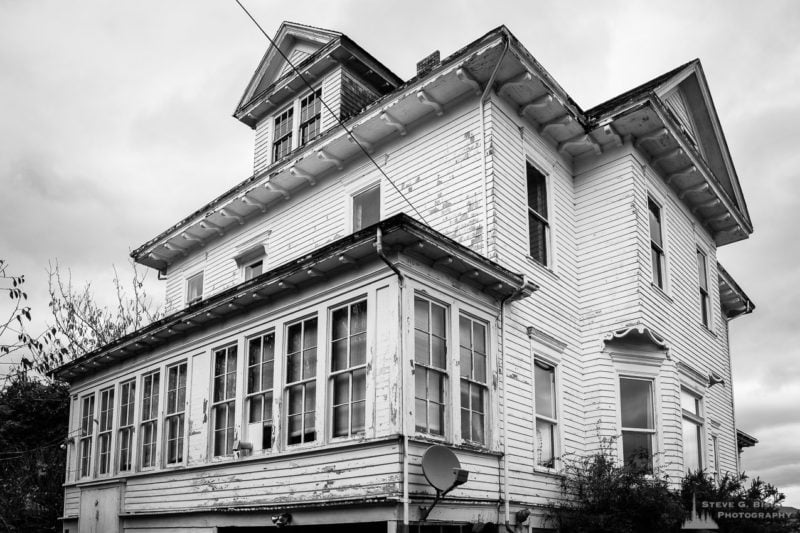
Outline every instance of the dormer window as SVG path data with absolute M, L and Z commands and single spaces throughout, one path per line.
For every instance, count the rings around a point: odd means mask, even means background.
M 300 114 L 299 141 L 301 147 L 320 133 L 321 123 L 321 89 L 317 89 L 300 100 Z
M 319 88 L 296 100 L 287 108 L 274 118 L 273 140 L 272 147 L 272 161 L 276 162 L 290 153 L 293 149 L 298 148 L 306 144 L 320 134 L 321 128 L 322 89 Z
M 287 155 L 292 150 L 293 110 L 292 106 L 285 111 L 277 116 L 274 123 L 273 150 L 273 161 L 277 161 Z

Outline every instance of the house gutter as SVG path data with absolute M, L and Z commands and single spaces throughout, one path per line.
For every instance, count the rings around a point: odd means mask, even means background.
M 400 391 L 399 408 L 403 447 L 403 495 L 402 499 L 403 507 L 403 519 L 404 531 L 408 531 L 410 510 L 409 491 L 409 438 L 405 426 L 405 387 L 404 378 L 405 372 L 402 335 L 403 327 L 402 303 L 404 282 L 404 277 L 397 267 L 387 258 L 383 250 L 382 237 L 382 232 L 379 226 L 376 232 L 376 240 L 375 244 L 377 256 L 398 276 L 398 299 L 397 303 L 398 319 L 398 331 L 401 336 L 400 340 L 397 344 L 398 356 L 400 363 Z
M 502 300 L 500 306 L 500 325 L 501 345 L 503 357 L 502 368 L 501 373 L 502 377 L 503 395 L 501 419 L 503 431 L 503 461 L 502 478 L 504 513 L 504 522 L 506 530 L 511 533 L 515 533 L 510 526 L 510 510 L 508 476 L 508 435 L 506 415 L 507 411 L 507 401 L 508 395 L 506 379 L 507 379 L 506 368 L 506 314 L 505 312 L 506 304 L 517 300 L 524 295 L 525 291 L 530 290 L 531 285 L 526 276 L 524 276 L 522 285 L 513 293 Z
M 493 84 L 500 66 L 509 48 L 509 39 L 503 32 L 502 39 L 504 42 L 504 47 L 493 71 L 479 100 L 479 116 L 480 130 L 481 152 L 481 162 L 483 178 L 482 196 L 483 208 L 483 217 L 484 221 L 483 228 L 484 254 L 489 259 L 488 224 L 488 194 L 487 192 L 488 184 L 486 146 L 486 130 L 484 114 L 485 109 L 484 105 L 491 92 Z

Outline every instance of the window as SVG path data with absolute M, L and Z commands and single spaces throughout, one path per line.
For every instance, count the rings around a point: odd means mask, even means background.
M 142 383 L 141 426 L 141 460 L 140 464 L 141 468 L 148 468 L 156 466 L 156 454 L 158 426 L 157 428 L 158 416 L 160 377 L 159 371 L 155 371 L 143 376 Z
M 132 468 L 132 457 L 134 425 L 135 387 L 135 379 L 121 384 L 120 388 L 119 409 L 119 428 L 118 439 L 119 461 L 118 468 L 120 472 L 130 471 Z
M 555 378 L 555 368 L 551 366 L 536 360 L 534 366 L 535 407 L 536 419 L 536 443 L 535 460 L 537 465 L 551 468 L 555 467 L 557 432 L 557 426 Z
M 681 398 L 683 433 L 683 451 L 684 467 L 685 471 L 697 471 L 703 469 L 703 454 L 702 435 L 703 419 L 701 416 L 701 399 L 683 388 L 681 394 Z
M 655 433 L 652 386 L 653 382 L 647 379 L 627 378 L 620 378 L 620 396 L 622 435 L 623 456 L 625 464 L 648 472 L 652 471 L 653 439 Z
M 353 198 L 353 217 L 352 226 L 354 232 L 362 229 L 380 221 L 380 186 L 375 186 L 354 195 Z
M 271 449 L 273 434 L 273 403 L 275 336 L 274 332 L 249 339 L 248 346 L 247 399 L 249 430 L 249 438 L 253 440 L 254 449 Z
M 274 119 L 273 148 L 272 150 L 273 162 L 280 160 L 290 152 L 292 148 L 293 110 L 294 111 L 293 107 L 290 107 Z
M 333 310 L 331 316 L 331 372 L 330 376 L 333 402 L 332 411 L 332 437 L 348 437 L 363 433 L 365 428 L 366 384 L 366 361 L 367 345 L 366 340 L 367 318 L 367 302 L 363 300 Z
M 287 413 L 287 443 L 291 445 L 311 442 L 316 439 L 315 423 L 317 344 L 317 318 L 311 318 L 287 327 L 287 352 L 286 391 L 288 408 Z
M 662 228 L 661 209 L 652 198 L 648 198 L 649 222 L 651 249 L 652 283 L 662 289 L 664 288 L 664 253 L 662 237 Z
M 486 325 L 469 317 L 461 315 L 459 319 L 460 371 L 461 435 L 463 440 L 485 445 L 487 441 L 486 436 L 486 418 L 488 394 L 487 375 L 487 329 Z
M 171 465 L 183 462 L 184 435 L 185 417 L 186 387 L 187 363 L 183 362 L 172 366 L 167 369 L 167 397 L 165 425 L 166 429 L 166 464 Z
M 719 482 L 720 471 L 719 460 L 718 435 L 712 435 L 712 445 L 713 453 L 714 467 L 713 474 L 715 481 Z
M 526 163 L 528 219 L 529 233 L 529 251 L 531 258 L 544 265 L 548 265 L 548 251 L 549 229 L 547 201 L 547 188 L 546 177 L 529 163 Z
M 443 306 L 418 296 L 415 299 L 414 315 L 415 371 L 415 423 L 417 431 L 434 435 L 444 435 L 445 427 L 445 409 L 447 370 L 447 309 Z
M 81 415 L 80 438 L 79 446 L 80 450 L 80 477 L 90 476 L 91 471 L 91 462 L 94 412 L 95 398 L 94 393 L 83 397 L 81 405 Z
M 256 277 L 262 274 L 263 270 L 263 258 L 258 260 L 244 266 L 244 280 L 246 281 Z
M 187 278 L 186 295 L 186 300 L 188 306 L 202 299 L 203 291 L 203 272 L 200 272 Z
M 321 125 L 321 89 L 317 89 L 300 100 L 300 125 L 299 130 L 300 134 L 299 141 L 300 146 L 304 145 L 319 134 Z
M 213 457 L 233 454 L 235 409 L 237 355 L 237 346 L 235 345 L 214 351 L 214 374 L 212 412 L 213 442 Z
M 111 445 L 113 425 L 114 399 L 114 389 L 113 387 L 100 392 L 100 411 L 98 441 L 98 473 L 102 475 L 110 473 L 111 469 Z
M 698 281 L 699 289 L 702 324 L 708 328 L 710 325 L 710 316 L 709 295 L 708 286 L 707 263 L 706 255 L 698 248 L 697 255 Z

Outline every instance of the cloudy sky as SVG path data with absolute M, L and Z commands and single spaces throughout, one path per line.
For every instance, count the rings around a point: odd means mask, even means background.
M 79 284 L 91 280 L 100 300 L 107 300 L 113 265 L 125 270 L 127 253 L 251 173 L 253 132 L 230 116 L 268 43 L 232 0 L 198 1 L 0 1 L 0 257 L 10 262 L 13 272 L 26 274 L 35 315 L 44 316 L 48 262 L 57 259 Z M 274 34 L 283 19 L 343 31 L 405 80 L 414 74 L 415 62 L 437 48 L 444 57 L 496 26 L 505 24 L 567 91 L 585 109 L 698 56 L 702 61 L 755 225 L 752 238 L 719 250 L 720 260 L 758 306 L 756 313 L 731 322 L 738 427 L 757 437 L 760 443 L 743 454 L 746 471 L 779 485 L 787 494 L 789 503 L 800 507 L 800 325 L 797 309 L 800 250 L 795 225 L 800 206 L 800 128 L 800 2 L 792 1 L 542 1 L 345 1 L 328 2 L 244 0 L 268 32 Z

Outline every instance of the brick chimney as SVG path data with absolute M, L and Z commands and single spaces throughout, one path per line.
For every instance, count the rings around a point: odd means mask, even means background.
M 422 77 L 428 73 L 440 64 L 440 53 L 438 49 L 428 56 L 419 61 L 416 66 L 417 74 L 417 78 Z

